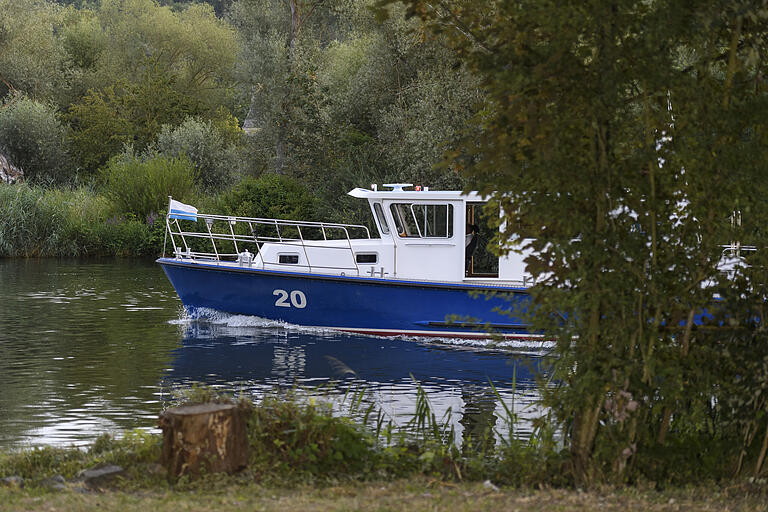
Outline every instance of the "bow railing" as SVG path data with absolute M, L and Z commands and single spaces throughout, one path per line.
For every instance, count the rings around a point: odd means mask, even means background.
M 369 229 L 362 225 L 217 215 L 195 213 L 187 216 L 169 214 L 166 218 L 166 232 L 172 246 L 174 256 L 178 259 L 188 259 L 230 264 L 235 263 L 241 266 L 280 267 L 303 268 L 310 272 L 319 269 L 359 272 L 351 239 L 371 238 Z M 279 258 L 271 260 L 279 251 L 263 251 L 268 245 L 270 249 L 281 248 L 298 251 L 304 255 L 302 264 L 297 261 L 281 262 Z M 330 258 L 340 263 L 327 265 L 328 251 L 334 251 L 340 255 L 331 254 Z

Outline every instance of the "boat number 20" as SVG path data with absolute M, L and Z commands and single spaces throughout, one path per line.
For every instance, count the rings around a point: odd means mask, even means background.
M 290 292 L 280 289 L 275 289 L 272 294 L 277 297 L 275 304 L 275 306 L 282 307 L 286 307 L 305 308 L 307 304 L 307 300 L 305 294 L 299 290 L 294 290 Z

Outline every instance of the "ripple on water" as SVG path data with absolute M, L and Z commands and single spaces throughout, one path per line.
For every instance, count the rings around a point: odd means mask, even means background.
M 514 403 L 516 412 L 526 417 L 537 412 L 533 406 L 538 395 L 532 376 L 547 346 L 527 346 L 516 341 L 494 343 L 484 340 L 379 338 L 290 325 L 253 317 L 208 311 L 186 314 L 160 268 L 151 263 L 0 260 L 0 300 L 6 306 L 0 310 L 0 344 L 4 350 L 0 365 L 0 448 L 23 444 L 78 445 L 88 443 L 104 432 L 122 432 L 132 428 L 153 429 L 160 409 L 174 403 L 176 393 L 195 382 L 258 399 L 276 390 L 297 387 L 298 396 L 328 399 L 338 413 L 349 413 L 349 393 L 364 388 L 365 403 L 374 405 L 396 424 L 404 424 L 412 416 L 420 384 L 438 418 L 450 413 L 458 435 L 479 425 L 503 427 L 504 403 Z M 492 392 L 488 380 L 495 382 L 498 395 Z

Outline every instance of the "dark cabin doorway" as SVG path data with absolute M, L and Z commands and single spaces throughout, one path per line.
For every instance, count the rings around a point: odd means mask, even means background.
M 465 253 L 465 277 L 486 278 L 499 278 L 499 257 L 491 252 L 488 247 L 498 229 L 499 217 L 499 212 L 487 212 L 486 203 L 478 202 L 474 203 L 467 203 L 466 212 Z

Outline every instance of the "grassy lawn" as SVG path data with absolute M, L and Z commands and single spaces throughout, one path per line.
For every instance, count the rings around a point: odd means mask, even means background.
M 196 490 L 88 491 L 73 485 L 68 490 L 50 491 L 0 488 L 0 509 L 6 512 L 35 510 L 48 511 L 66 511 L 109 510 L 152 512 L 193 510 L 198 511 L 239 511 L 251 510 L 285 512 L 293 510 L 310 511 L 347 511 L 362 510 L 385 511 L 472 511 L 476 510 L 541 511 L 601 510 L 608 511 L 768 511 L 767 489 L 741 486 L 723 489 L 700 487 L 662 491 L 630 489 L 617 490 L 608 488 L 598 491 L 502 489 L 496 490 L 481 483 L 447 483 L 420 478 L 390 482 L 353 483 L 336 486 L 304 486 L 285 488 L 222 481 L 215 489 Z

